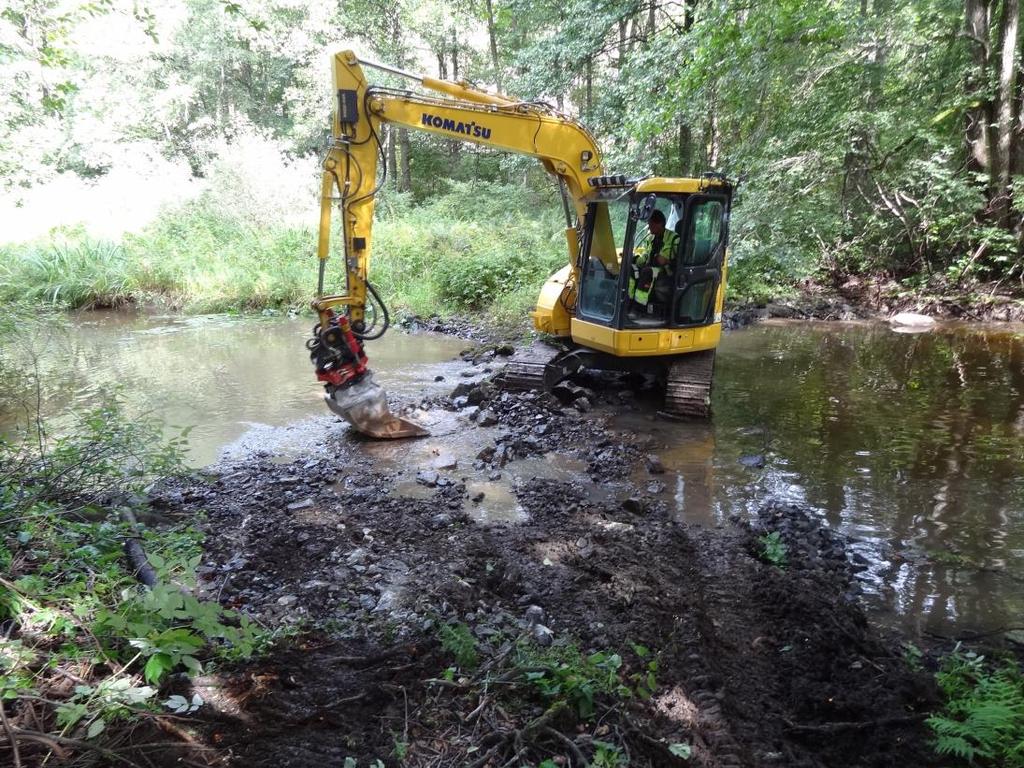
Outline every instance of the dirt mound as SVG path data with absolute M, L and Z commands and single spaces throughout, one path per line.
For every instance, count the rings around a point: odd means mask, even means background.
M 612 750 L 635 766 L 929 766 L 922 713 L 932 704 L 928 678 L 910 670 L 895 648 L 871 630 L 859 606 L 844 543 L 804 510 L 771 505 L 752 523 L 710 530 L 680 524 L 660 498 L 638 491 L 624 502 L 593 498 L 586 486 L 612 476 L 621 478 L 645 461 L 644 446 L 550 396 L 490 393 L 462 410 L 497 424 L 492 445 L 458 458 L 463 469 L 421 479 L 416 496 L 395 492 L 394 479 L 348 438 L 325 447 L 324 456 L 282 465 L 260 460 L 228 468 L 214 480 L 160 488 L 154 497 L 175 515 L 205 511 L 207 557 L 202 572 L 206 593 L 275 627 L 303 623 L 303 633 L 269 658 L 200 683 L 208 703 L 197 717 L 205 738 L 238 765 L 340 765 L 347 756 L 369 763 L 450 766 L 596 762 L 600 750 Z M 465 476 L 498 473 L 505 461 L 556 449 L 587 462 L 579 481 L 532 478 L 513 489 L 526 519 L 518 524 L 482 525 L 474 521 Z M 763 538 L 772 531 L 785 565 L 766 563 Z

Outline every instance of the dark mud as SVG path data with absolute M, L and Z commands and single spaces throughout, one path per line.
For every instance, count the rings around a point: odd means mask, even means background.
M 634 435 L 613 432 L 578 403 L 644 397 L 644 381 L 590 379 L 562 396 L 501 393 L 489 383 L 464 383 L 452 397 L 421 403 L 420 407 L 461 410 L 465 432 L 494 430 L 482 449 L 465 433 L 452 463 L 419 473 L 417 495 L 394 494 L 395 474 L 374 460 L 346 430 L 334 431 L 317 453 L 283 465 L 266 458 L 234 464 L 203 480 L 164 484 L 152 499 L 166 514 L 201 517 L 208 538 L 201 574 L 204 593 L 273 627 L 298 626 L 297 635 L 263 660 L 195 682 L 207 705 L 191 721 L 201 739 L 234 766 L 341 766 L 349 756 L 362 765 L 455 766 L 584 765 L 606 743 L 615 745 L 631 766 L 923 766 L 937 764 L 929 752 L 923 716 L 934 704 L 929 675 L 908 668 L 895 638 L 882 637 L 865 621 L 845 543 L 805 510 L 769 504 L 754 523 L 707 530 L 678 523 L 664 501 L 640 487 L 625 501 L 593 498 L 582 482 L 620 481 L 642 466 L 656 483 L 657 447 Z M 572 648 L 622 656 L 618 675 L 632 693 L 595 691 L 593 715 L 540 694 L 528 675 L 539 654 L 572 654 Z M 580 482 L 534 478 L 514 486 L 523 521 L 485 526 L 473 520 L 474 499 L 466 486 L 473 478 L 500 476 L 507 462 L 552 451 L 573 456 L 585 467 Z M 441 626 L 468 626 L 478 663 L 444 676 L 457 663 L 442 641 Z M 764 561 L 762 536 L 776 530 L 787 557 L 782 567 Z M 649 699 L 639 687 L 653 658 L 656 684 Z M 671 745 L 690 745 L 688 762 L 672 754 Z

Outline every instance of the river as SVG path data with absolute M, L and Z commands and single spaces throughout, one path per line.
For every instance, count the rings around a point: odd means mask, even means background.
M 854 557 L 866 565 L 861 584 L 878 614 L 919 632 L 991 631 L 1012 623 L 1024 610 L 1024 332 L 1020 327 L 952 325 L 917 334 L 898 334 L 883 324 L 765 323 L 725 335 L 718 355 L 712 420 L 705 424 L 676 424 L 657 417 L 654 407 L 605 412 L 615 429 L 648 435 L 666 468 L 664 496 L 680 520 L 705 525 L 723 524 L 732 516 L 745 516 L 769 495 L 808 505 L 853 540 Z M 95 402 L 103 390 L 118 387 L 133 407 L 155 413 L 173 427 L 191 426 L 189 461 L 196 467 L 258 449 L 283 454 L 313 445 L 330 424 L 303 345 L 311 320 L 296 318 L 179 317 L 94 312 L 72 315 L 68 326 L 37 336 L 31 344 L 42 376 L 44 412 L 58 416 Z M 450 337 L 394 331 L 368 346 L 373 368 L 390 393 L 405 399 L 449 392 L 466 366 L 456 355 L 467 343 Z M 512 467 L 509 473 L 587 478 L 578 462 L 554 455 Z M 396 464 L 429 450 L 427 444 L 402 448 L 368 445 L 365 449 Z M 22 415 L 9 396 L 0 424 L 10 430 Z M 488 484 L 487 498 L 506 501 L 514 515 L 514 494 Z M 611 487 L 601 493 L 634 494 L 636 489 Z M 640 470 L 634 480 L 643 488 L 650 478 Z M 402 492 L 416 492 L 411 474 Z

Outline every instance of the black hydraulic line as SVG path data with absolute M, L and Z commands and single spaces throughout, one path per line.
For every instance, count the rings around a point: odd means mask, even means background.
M 378 339 L 383 336 L 390 326 L 390 319 L 387 307 L 371 283 L 367 280 L 365 284 L 369 294 L 380 308 L 383 321 L 382 325 L 379 331 L 371 335 L 353 332 L 356 337 L 362 341 L 370 341 Z

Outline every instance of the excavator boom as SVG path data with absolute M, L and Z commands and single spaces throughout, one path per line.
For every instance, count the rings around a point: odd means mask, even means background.
M 518 101 L 458 83 L 418 76 L 390 67 L 360 61 L 352 51 L 343 51 L 334 56 L 333 67 L 336 101 L 330 146 L 323 164 L 318 252 L 319 274 L 316 300 L 312 304 L 320 319 L 307 346 L 319 378 L 325 385 L 327 405 L 362 433 L 375 438 L 397 438 L 427 434 L 420 426 L 391 415 L 384 390 L 373 380 L 362 344 L 383 334 L 389 322 L 387 310 L 368 279 L 372 241 L 372 221 L 378 182 L 378 163 L 384 152 L 381 136 L 381 124 L 392 124 L 539 158 L 545 169 L 559 178 L 566 197 L 576 201 L 577 215 L 584 214 L 579 202 L 588 193 L 588 180 L 601 174 L 600 154 L 595 141 L 581 125 L 544 104 Z M 344 291 L 325 294 L 328 260 L 331 254 L 332 214 L 337 205 L 341 214 L 341 249 Z M 439 96 L 369 86 L 360 63 L 409 78 Z M 569 321 L 562 302 L 552 301 L 556 317 L 552 323 L 567 333 Z M 567 240 L 571 257 L 575 255 L 578 245 L 567 202 Z M 567 275 L 565 291 L 572 291 L 572 277 Z

